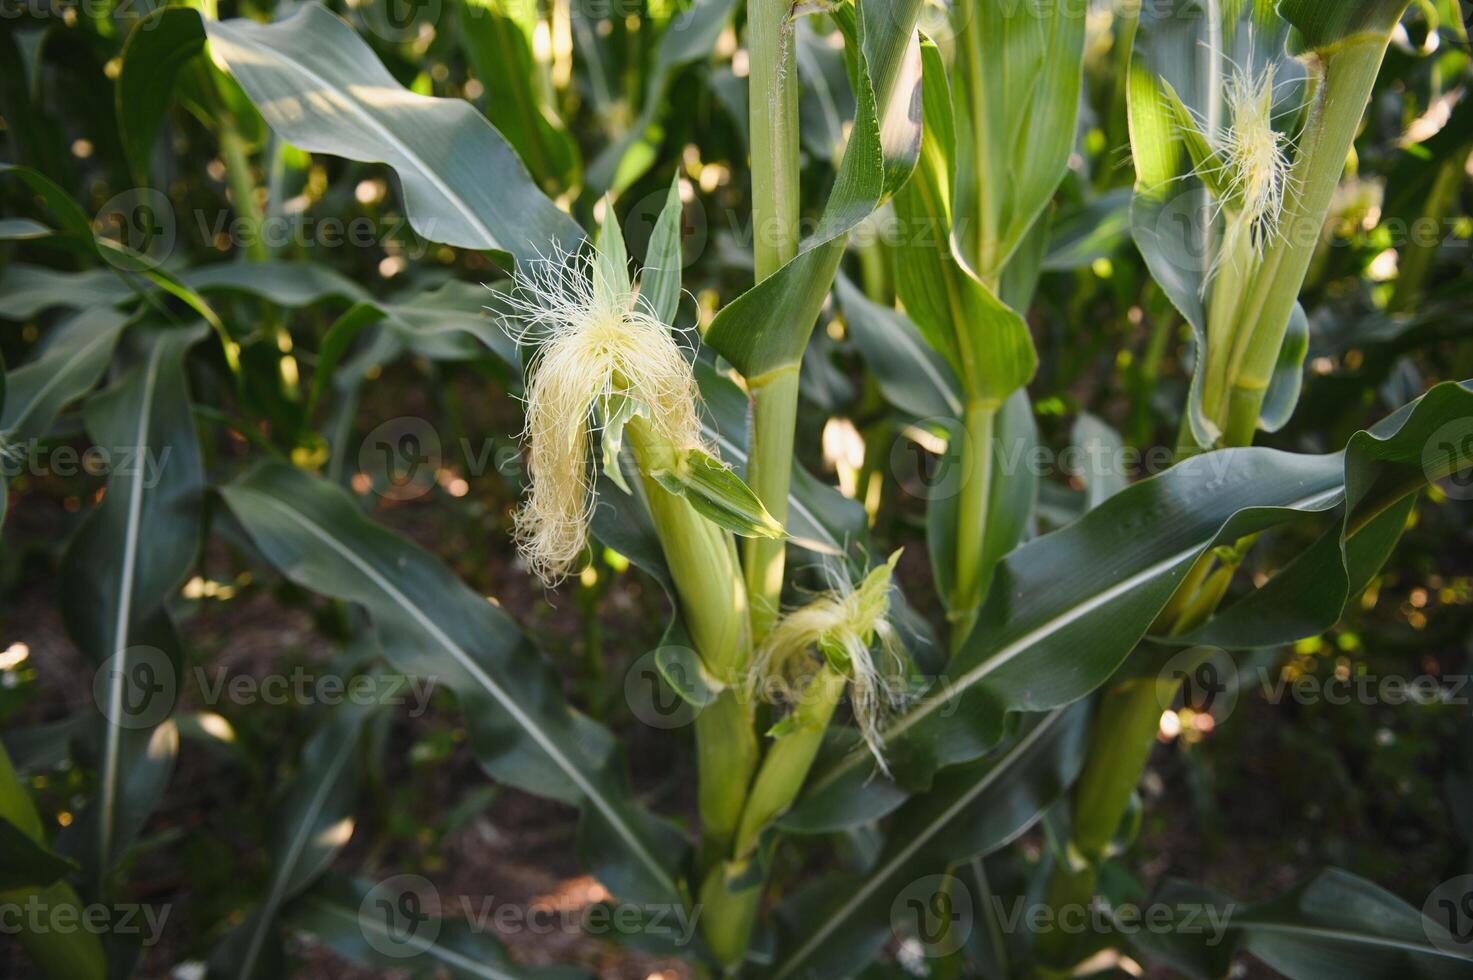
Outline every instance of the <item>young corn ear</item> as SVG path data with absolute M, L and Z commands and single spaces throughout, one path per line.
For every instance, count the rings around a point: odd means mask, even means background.
M 509 303 L 520 326 L 510 331 L 517 342 L 533 352 L 529 366 L 524 437 L 529 447 L 530 486 L 527 499 L 514 516 L 516 539 L 531 569 L 546 584 L 553 585 L 571 571 L 585 549 L 594 503 L 588 467 L 590 437 L 611 417 L 642 416 L 655 434 L 677 451 L 701 446 L 697 386 L 688 357 L 674 332 L 642 307 L 632 289 L 597 273 L 595 255 L 556 252 L 517 274 Z
M 1281 222 L 1292 178 L 1291 139 L 1273 126 L 1277 71 L 1271 63 L 1256 73 L 1236 67 L 1227 87 L 1226 100 L 1230 123 L 1218 132 L 1208 134 L 1216 155 L 1209 174 L 1206 167 L 1199 167 L 1198 174 L 1219 188 L 1219 209 L 1227 214 L 1224 244 L 1219 253 L 1219 262 L 1237 260 L 1245 254 L 1255 259 L 1261 258 L 1266 245 L 1282 235 Z
M 896 680 L 904 674 L 904 648 L 889 617 L 892 574 L 901 552 L 897 551 L 883 564 L 871 570 L 856 588 L 842 573 L 831 575 L 831 589 L 806 604 L 790 611 L 779 620 L 756 653 L 751 677 L 753 685 L 774 682 L 789 692 L 799 690 L 824 663 L 843 674 L 848 680 L 855 723 L 871 752 L 886 773 L 881 733 L 885 719 L 904 702 L 905 690 Z

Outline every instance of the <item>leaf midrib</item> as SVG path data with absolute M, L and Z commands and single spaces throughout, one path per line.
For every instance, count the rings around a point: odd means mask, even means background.
M 363 108 L 356 99 L 300 61 L 282 56 L 276 49 L 258 42 L 241 33 L 239 29 L 220 22 L 208 22 L 211 35 L 223 30 L 226 43 L 235 43 L 256 51 L 282 57 L 287 64 L 314 83 L 338 95 L 351 114 L 363 122 L 417 167 L 417 171 L 427 179 L 452 207 L 459 207 L 462 217 L 490 242 L 490 248 L 499 248 L 499 241 L 466 201 L 452 190 L 449 186 L 423 159 L 381 122 Z M 466 102 L 472 114 L 484 122 L 484 117 Z
M 105 876 L 110 859 L 117 801 L 121 750 L 123 682 L 127 671 L 126 653 L 131 622 L 131 609 L 142 509 L 144 464 L 143 459 L 160 362 L 165 344 L 161 340 L 153 345 L 146 365 L 143 398 L 133 445 L 134 471 L 128 483 L 127 517 L 125 521 L 123 563 L 113 635 L 113 650 L 109 660 L 113 665 L 108 701 L 109 711 L 99 803 L 99 876 Z

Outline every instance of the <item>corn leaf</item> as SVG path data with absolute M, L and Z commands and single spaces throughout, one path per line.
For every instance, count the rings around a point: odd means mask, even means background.
M 99 672 L 93 690 L 97 701 L 98 789 L 95 801 L 68 830 L 63 840 L 88 871 L 102 882 L 142 827 L 166 785 L 178 743 L 177 732 L 167 720 L 180 671 L 179 642 L 166 606 L 195 560 L 201 542 L 204 478 L 183 362 L 186 351 L 204 335 L 202 324 L 183 328 L 139 327 L 130 332 L 140 349 L 115 384 L 88 400 L 84 412 L 89 437 L 113 461 L 107 492 L 68 545 L 61 569 L 68 586 L 60 600 L 68 631 Z
M 922 46 L 924 139 L 914 176 L 896 197 L 895 208 L 905 235 L 896 249 L 897 289 L 912 320 L 932 347 L 944 355 L 959 378 L 968 397 L 999 405 L 1030 379 L 1038 362 L 1025 321 L 974 275 L 954 251 L 952 201 L 955 190 L 955 118 L 940 52 L 930 43 Z
M 56 914 L 73 914 L 81 922 L 82 901 L 70 884 L 51 876 L 57 861 L 62 861 L 62 874 L 71 864 L 51 853 L 44 845 L 42 824 L 34 804 L 20 780 L 4 746 L 0 745 L 0 834 L 6 846 L 0 853 L 0 874 L 10 883 L 21 877 L 43 879 L 27 885 L 4 885 L 0 895 L 0 905 L 23 907 L 33 901 Z M 94 932 L 85 930 L 68 933 L 46 927 L 34 928 L 30 916 L 18 916 L 14 938 L 27 950 L 36 966 L 48 976 L 82 980 L 101 980 L 107 973 L 101 938 Z
M 572 250 L 583 237 L 576 224 L 537 188 L 526 167 L 500 133 L 466 101 L 419 96 L 400 85 L 346 23 L 317 3 L 307 3 L 287 19 L 267 26 L 243 19 L 206 22 L 211 54 L 228 67 L 278 136 L 303 149 L 389 165 L 399 177 L 411 226 L 425 239 L 467 248 L 504 251 L 525 263 L 556 244 Z
M 1447 930 L 1390 892 L 1362 878 L 1337 868 L 1320 872 L 1282 896 L 1260 903 L 1245 904 L 1220 893 L 1175 880 L 1167 880 L 1153 896 L 1153 905 L 1202 918 L 1200 910 L 1213 910 L 1215 919 L 1226 926 L 1225 936 L 1170 920 L 1162 929 L 1140 930 L 1131 940 L 1148 957 L 1188 976 L 1206 979 L 1225 975 L 1235 954 L 1250 953 L 1279 974 L 1294 980 L 1367 980 L 1388 976 L 1445 980 L 1469 975 L 1473 958 L 1448 949 L 1457 943 Z M 1434 946 L 1428 939 L 1439 934 L 1446 945 Z
M 382 706 L 347 702 L 334 708 L 325 722 L 303 747 L 300 769 L 287 787 L 272 821 L 272 875 L 261 905 L 217 947 L 211 957 L 210 976 L 246 979 L 279 976 L 284 956 L 280 948 L 278 915 L 282 905 L 311 885 L 327 868 L 351 838 L 361 768 L 359 746 L 363 726 Z
M 674 868 L 685 845 L 679 834 L 636 808 L 631 802 L 614 740 L 608 731 L 575 712 L 564 702 L 557 678 L 504 612 L 469 589 L 433 556 L 362 517 L 356 502 L 340 488 L 283 464 L 261 465 L 220 491 L 266 559 L 304 587 L 364 606 L 378 629 L 387 658 L 399 669 L 412 676 L 433 677 L 458 694 L 479 762 L 492 778 L 582 807 L 581 849 L 594 872 L 616 895 L 632 901 L 677 902 Z
M 984 281 L 995 280 L 1042 213 L 1065 174 L 1074 147 L 1081 86 L 1086 18 L 1067 4 L 1036 2 L 1006 3 L 966 0 L 953 16 L 966 19 L 958 31 L 959 60 L 955 93 L 955 235 L 960 253 L 977 264 L 969 270 Z
M 576 182 L 580 161 L 576 143 L 554 111 L 551 80 L 545 65 L 534 60 L 534 37 L 538 19 L 538 5 L 514 0 L 458 0 L 456 5 L 461 44 L 475 78 L 484 85 L 483 107 L 488 119 L 510 143 L 543 189 L 553 192 Z
M 457 980 L 587 980 L 589 973 L 573 967 L 530 967 L 514 961 L 483 922 L 469 922 L 446 915 L 428 914 L 425 919 L 409 920 L 372 907 L 376 901 L 395 902 L 417 892 L 374 891 L 373 884 L 329 876 L 290 905 L 285 917 L 293 928 L 311 934 L 340 955 L 361 965 Z

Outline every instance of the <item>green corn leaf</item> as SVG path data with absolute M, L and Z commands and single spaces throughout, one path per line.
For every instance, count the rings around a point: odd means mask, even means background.
M 1118 493 L 1071 526 L 1034 540 L 1012 552 L 998 565 L 978 628 L 933 687 L 890 725 L 886 737 L 889 765 L 903 785 L 887 785 L 862 751 L 837 751 L 821 760 L 792 820 L 835 830 L 883 813 L 910 793 L 925 788 L 938 768 L 978 757 L 996 741 L 1007 712 L 1044 710 L 1082 698 L 1106 681 L 1140 640 L 1197 558 L 1211 549 L 1268 528 L 1338 511 L 1339 556 L 1327 587 L 1314 592 L 1315 617 L 1338 616 L 1364 566 L 1357 549 L 1373 554 L 1384 545 L 1382 519 L 1428 482 L 1463 468 L 1473 459 L 1473 441 L 1437 443 L 1435 436 L 1450 422 L 1473 412 L 1473 389 L 1445 383 L 1352 439 L 1343 453 L 1305 457 L 1262 449 L 1233 449 L 1204 454 Z M 1302 619 L 1280 614 L 1276 643 L 1293 642 Z
M 0 410 L 0 443 L 16 447 L 27 440 L 44 436 L 62 410 L 91 390 L 101 378 L 112 358 L 112 353 L 129 318 L 104 306 L 93 308 L 69 317 L 52 330 L 31 360 L 6 374 L 7 396 Z
M 450 914 L 437 915 L 428 909 L 419 913 L 433 888 L 427 880 L 412 875 L 375 884 L 329 876 L 293 902 L 283 916 L 293 928 L 312 935 L 340 955 L 365 966 L 411 972 L 416 975 L 449 977 L 453 980 L 588 980 L 589 973 L 572 967 L 536 967 L 523 965 L 512 959 L 484 922 L 467 922 Z
M 969 397 L 999 404 L 1030 379 L 1038 362 L 1025 321 L 975 276 L 954 252 L 951 204 L 954 187 L 954 116 L 944 68 L 936 46 L 927 43 L 921 47 L 925 81 L 922 90 L 925 133 L 921 155 L 912 179 L 896 197 L 895 207 L 906 236 L 896 250 L 897 289 L 911 318 L 931 346 L 945 356 Z
M 1129 235 L 1129 211 L 1132 192 L 1127 188 L 1119 188 L 1100 195 L 1077 209 L 1065 209 L 1051 225 L 1046 254 L 1042 263 L 1043 271 L 1068 271 L 1087 267 L 1097 259 L 1113 256 Z
M 947 361 L 930 346 L 907 317 L 895 310 L 873 303 L 844 276 L 840 274 L 836 283 L 836 294 L 843 313 L 847 330 L 889 404 L 919 419 L 939 417 L 960 418 L 964 410 L 963 395 L 957 377 Z
M 306 889 L 323 873 L 351 838 L 361 768 L 359 748 L 363 726 L 382 706 L 348 701 L 332 710 L 325 724 L 303 746 L 300 769 L 287 788 L 272 821 L 271 853 L 273 868 L 267 891 L 259 907 L 218 946 L 210 960 L 210 976 L 242 980 L 278 976 L 283 957 L 280 947 L 278 914 L 285 903 Z M 389 690 L 385 676 L 368 674 L 384 684 L 379 690 Z
M 797 460 L 793 462 L 786 531 L 792 544 L 818 554 L 839 555 L 864 546 L 867 540 L 867 520 L 864 508 L 812 474 Z M 747 466 L 748 402 L 746 394 L 732 381 L 699 359 L 694 366 L 701 393 L 702 431 L 708 442 L 718 450 L 721 458 L 739 473 Z
M 651 235 L 644 267 L 641 273 L 639 298 L 644 307 L 660 322 L 673 326 L 678 309 L 684 264 L 682 252 L 681 226 L 683 209 L 679 193 L 679 178 L 678 173 L 672 183 Z
M 1160 930 L 1139 930 L 1131 942 L 1148 957 L 1193 978 L 1224 977 L 1235 954 L 1250 953 L 1280 975 L 1296 980 L 1367 980 L 1387 976 L 1444 980 L 1468 976 L 1473 967 L 1473 956 L 1457 950 L 1457 942 L 1443 924 L 1431 920 L 1390 892 L 1347 871 L 1328 868 L 1281 896 L 1262 903 L 1243 903 L 1185 882 L 1168 880 L 1156 891 L 1151 904 L 1193 914 L 1199 925 L 1190 928 L 1174 922 Z M 1223 931 L 1201 928 L 1206 916 L 1197 910 L 1209 910 Z M 1435 935 L 1443 941 L 1439 947 L 1430 941 Z
M 138 295 L 113 269 L 96 269 L 83 272 L 61 272 L 44 267 L 17 262 L 9 265 L 0 279 L 0 318 L 21 321 L 32 319 L 45 310 L 61 307 L 71 309 L 118 305 Z
M 197 10 L 181 6 L 160 8 L 135 22 L 124 46 L 116 88 L 116 114 L 124 151 L 131 173 L 139 186 L 147 186 L 152 154 L 161 122 L 175 95 L 176 78 L 183 67 L 203 49 L 206 40 L 203 24 Z
M 1045 208 L 1065 174 L 1074 147 L 1081 85 L 1086 18 L 1066 4 L 1028 2 L 1003 4 L 979 0 L 967 0 L 956 7 L 953 17 L 965 21 L 957 29 L 955 144 L 955 235 L 959 252 L 982 281 L 995 281 Z
M 75 863 L 51 851 L 10 820 L 0 815 L 0 852 L 4 857 L 0 864 L 0 894 L 20 889 L 45 889 L 77 867 Z
M 941 882 L 951 865 L 994 852 L 1013 840 L 1035 822 L 1044 809 L 1061 797 L 1083 766 L 1089 715 L 1087 702 L 1072 707 L 1023 718 L 1017 735 L 987 759 L 951 770 L 938 779 L 932 792 L 911 802 L 896 814 L 883 848 L 869 873 L 826 880 L 798 895 L 781 910 L 783 940 L 771 976 L 776 980 L 793 977 L 815 980 L 851 976 L 872 959 L 892 936 L 892 909 L 914 898 L 927 908 L 936 890 L 915 891 L 916 883 Z
M 423 238 L 460 247 L 504 251 L 525 263 L 556 244 L 572 251 L 583 236 L 577 225 L 537 188 L 523 163 L 499 132 L 467 102 L 416 95 L 399 84 L 347 24 L 318 3 L 307 3 L 288 19 L 267 26 L 241 19 L 206 22 L 211 54 L 229 69 L 280 137 L 305 150 L 389 165 L 400 178 L 410 224 Z
M 883 202 L 911 175 L 919 147 L 921 129 L 909 110 L 920 84 L 919 50 L 913 27 L 918 5 L 912 0 L 888 6 L 859 0 L 855 20 L 858 106 L 854 128 L 817 231 L 794 259 L 720 310 L 706 335 L 706 341 L 750 380 L 799 366 L 821 307 L 830 292 L 849 232 Z
M 619 897 L 637 901 L 678 902 L 674 868 L 684 847 L 682 837 L 632 805 L 611 733 L 568 708 L 556 678 L 505 613 L 469 589 L 433 556 L 363 518 L 356 501 L 338 487 L 282 464 L 265 464 L 222 489 L 223 497 L 267 559 L 303 587 L 364 606 L 374 620 L 389 660 L 410 676 L 434 677 L 458 695 L 480 763 L 492 778 L 582 807 L 584 812 L 580 849 L 600 879 Z
M 1325 49 L 1358 35 L 1371 35 L 1380 45 L 1395 26 L 1409 5 L 1410 0 L 1280 0 L 1278 10 L 1281 17 L 1295 28 L 1293 47 L 1296 52 Z
M 62 862 L 58 878 L 71 864 L 48 850 L 43 843 L 41 821 L 34 804 L 16 773 L 5 747 L 0 744 L 0 836 L 6 845 L 0 855 L 0 879 L 37 878 L 35 885 L 0 886 L 0 905 L 24 906 L 32 900 L 55 912 L 70 911 L 81 922 L 82 901 L 70 884 L 52 877 L 58 861 Z M 35 966 L 47 977 L 71 980 L 100 980 L 108 974 L 101 938 L 87 929 L 66 934 L 54 929 L 31 929 L 28 917 L 22 916 L 14 939 L 27 950 Z
M 68 587 L 60 598 L 68 630 L 98 671 L 92 691 L 98 708 L 98 789 L 95 801 L 69 829 L 64 840 L 99 882 L 121 858 L 166 786 L 178 742 L 177 732 L 168 721 L 180 671 L 178 640 L 166 605 L 193 566 L 201 542 L 204 477 L 183 362 L 187 350 L 205 334 L 201 324 L 185 328 L 137 327 L 129 335 L 138 342 L 137 355 L 115 384 L 88 400 L 83 415 L 93 444 L 106 452 L 112 467 L 107 493 L 68 545 L 61 570 Z

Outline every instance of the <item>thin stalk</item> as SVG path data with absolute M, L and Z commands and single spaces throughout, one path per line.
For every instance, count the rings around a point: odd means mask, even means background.
M 748 0 L 748 49 L 750 72 L 749 118 L 751 137 L 751 177 L 754 257 L 757 281 L 767 278 L 797 254 L 798 235 L 799 190 L 798 88 L 793 20 L 789 0 Z
M 750 383 L 753 418 L 752 442 L 747 471 L 747 482 L 776 521 L 786 526 L 798 404 L 799 370 L 794 366 Z M 749 538 L 745 541 L 746 592 L 750 597 L 753 636 L 760 641 L 776 620 L 780 609 L 785 559 L 785 542 L 779 539 Z
M 958 503 L 958 520 L 956 550 L 956 574 L 951 605 L 953 655 L 958 651 L 976 624 L 983 597 L 983 588 L 987 571 L 984 560 L 986 531 L 992 480 L 993 444 L 997 409 L 992 402 L 973 400 L 968 403 L 963 420 L 962 472 L 963 482 Z
M 752 227 L 756 280 L 761 281 L 776 272 L 798 252 L 799 178 L 798 97 L 794 27 L 789 0 L 748 0 L 748 48 L 750 72 Z M 773 517 L 785 525 L 798 397 L 798 373 L 796 368 L 749 380 L 753 414 L 753 438 L 746 479 Z M 781 540 L 749 539 L 745 546 L 747 584 L 755 637 L 760 640 L 775 620 L 780 606 L 786 547 Z
M 270 257 L 262 232 L 262 213 L 256 198 L 256 186 L 252 174 L 245 141 L 232 114 L 222 105 L 216 113 L 218 139 L 234 206 L 238 217 L 244 223 L 245 251 L 250 261 L 267 261 Z

